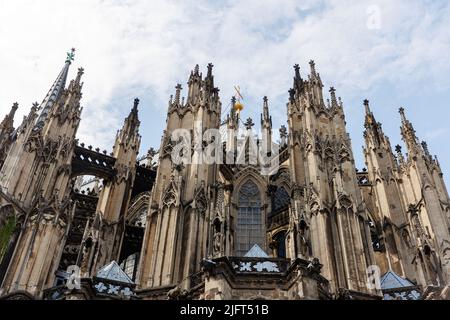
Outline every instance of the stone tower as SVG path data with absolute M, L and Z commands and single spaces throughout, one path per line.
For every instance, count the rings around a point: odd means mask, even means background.
M 159 168 L 152 192 L 142 253 L 143 260 L 140 269 L 140 285 L 145 288 L 175 285 L 189 286 L 189 276 L 200 271 L 200 261 L 207 256 L 210 217 L 212 208 L 210 199 L 214 196 L 214 184 L 218 168 L 201 158 L 203 149 L 203 134 L 210 128 L 218 129 L 220 124 L 221 106 L 218 95 L 219 90 L 214 86 L 213 65 L 209 63 L 206 78 L 201 74 L 197 65 L 189 77 L 186 101 L 180 97 L 182 88 L 180 84 L 176 86 L 175 97 L 170 99 L 165 130 L 162 138 L 159 159 Z M 180 139 L 184 139 L 184 143 L 179 144 Z M 175 149 L 182 145 L 182 149 Z
M 365 207 L 357 184 L 356 173 L 350 138 L 346 130 L 342 102 L 336 98 L 335 88 L 330 88 L 331 100 L 327 105 L 323 102 L 322 83 L 320 76 L 316 71 L 314 61 L 310 61 L 311 70 L 307 81 L 301 78 L 298 65 L 295 66 L 294 86 L 290 91 L 288 107 L 289 140 L 291 175 L 295 187 L 292 195 L 291 222 L 291 231 L 289 236 L 292 242 L 291 255 L 309 259 L 314 257 L 318 258 L 323 266 L 322 275 L 329 279 L 332 289 L 345 288 L 354 291 L 377 293 L 367 290 L 367 268 L 374 264 L 374 260 Z
M 87 238 L 93 243 L 85 248 L 81 264 L 82 272 L 84 276 L 91 276 L 98 270 L 112 261 L 118 260 L 120 254 L 121 246 L 124 234 L 126 216 L 136 172 L 136 161 L 139 150 L 141 139 L 139 132 L 140 122 L 138 118 L 138 111 L 139 99 L 135 98 L 133 107 L 128 116 L 124 121 L 123 127 L 117 133 L 111 156 L 116 159 L 113 168 L 115 172 L 114 178 L 106 181 L 99 195 L 94 220 L 83 240 L 86 245 Z
M 2 289 L 4 293 L 20 290 L 39 295 L 43 288 L 53 284 L 58 263 L 58 258 L 61 254 L 68 225 L 71 219 L 72 207 L 69 197 L 70 189 L 70 163 L 73 151 L 76 132 L 79 126 L 81 110 L 80 104 L 83 69 L 79 69 L 76 79 L 72 80 L 67 88 L 65 88 L 68 71 L 74 56 L 74 49 L 68 55 L 64 66 L 41 105 L 34 104 L 29 114 L 17 130 L 17 136 L 11 146 L 0 172 L 2 178 L 1 187 L 6 196 L 22 213 L 17 220 L 17 227 L 22 229 L 15 242 L 13 254 L 3 280 Z
M 369 188 L 362 188 L 363 193 L 374 223 L 374 235 L 380 240 L 376 260 L 381 269 L 382 273 L 392 271 L 424 287 L 443 286 L 448 285 L 449 267 L 449 215 L 448 194 L 442 176 L 443 176 L 438 160 L 430 155 L 426 142 L 419 143 L 416 133 L 411 122 L 407 120 L 404 109 L 400 107 L 401 123 L 401 135 L 409 153 L 405 156 L 400 145 L 395 146 L 395 156 L 389 141 L 370 109 L 369 102 L 365 100 L 366 117 L 365 124 L 365 143 L 364 153 L 368 170 Z
M 449 299 L 450 243 L 450 201 L 438 159 L 431 156 L 426 142 L 420 143 L 412 124 L 400 108 L 401 134 L 407 149 L 406 156 L 399 145 L 394 150 L 365 99 L 364 153 L 367 169 L 357 170 L 346 124 L 343 103 L 333 87 L 329 89 L 329 99 L 324 100 L 322 79 L 311 60 L 309 75 L 303 79 L 298 65 L 294 66 L 293 86 L 289 91 L 287 107 L 287 126 L 279 127 L 280 141 L 273 141 L 273 126 L 268 97 L 262 97 L 261 133 L 255 132 L 255 122 L 246 115 L 240 93 L 231 99 L 227 116 L 222 119 L 222 107 L 210 63 L 205 77 L 196 65 L 187 82 L 187 98 L 182 98 L 182 86 L 178 84 L 168 106 L 166 125 L 158 152 L 152 148 L 143 156 L 138 156 L 141 140 L 137 98 L 116 137 L 111 153 L 78 142 L 76 135 L 80 121 L 83 69 L 79 69 L 75 79 L 66 84 L 74 53 L 73 49 L 68 55 L 63 68 L 41 104 L 34 104 L 18 128 L 14 128 L 15 103 L 0 125 L 0 299 L 225 299 L 229 300 L 248 299 Z M 72 276 L 79 279 L 77 289 L 69 288 Z

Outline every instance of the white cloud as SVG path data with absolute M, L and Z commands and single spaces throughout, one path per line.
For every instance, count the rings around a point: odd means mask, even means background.
M 215 74 L 224 107 L 228 104 L 234 85 L 239 84 L 250 104 L 248 110 L 257 121 L 263 95 L 269 96 L 274 118 L 278 123 L 285 120 L 285 104 L 293 73 L 292 64 L 299 63 L 302 67 L 302 74 L 306 76 L 309 58 L 315 59 L 325 83 L 334 85 L 344 100 L 363 100 L 359 92 L 368 90 L 379 82 L 391 83 L 402 91 L 419 92 L 429 87 L 449 88 L 450 84 L 448 74 L 450 67 L 450 4 L 445 1 L 390 1 L 386 0 L 368 1 L 333 0 L 327 1 L 299 1 L 291 0 L 206 2 L 202 1 L 169 1 L 161 0 L 143 1 L 79 0 L 75 1 L 25 0 L 8 1 L 0 0 L 0 111 L 4 115 L 16 99 L 21 103 L 20 113 L 25 114 L 33 101 L 42 99 L 63 63 L 65 50 L 74 46 L 78 49 L 74 67 L 82 66 L 86 69 L 83 104 L 85 108 L 79 134 L 81 140 L 109 149 L 136 92 L 151 92 L 152 100 L 147 103 L 154 117 L 141 119 L 146 128 L 163 121 L 168 98 L 177 82 L 185 83 L 190 69 L 198 62 L 203 68 L 209 62 L 215 63 Z M 381 11 L 381 30 L 367 29 L 367 9 L 368 5 L 377 5 Z M 156 144 L 160 139 L 143 136 L 144 141 L 151 138 Z M 117 105 L 117 101 L 129 101 L 128 105 Z

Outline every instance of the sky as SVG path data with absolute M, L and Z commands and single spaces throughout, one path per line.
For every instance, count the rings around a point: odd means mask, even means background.
M 158 148 L 165 123 L 168 100 L 178 82 L 185 87 L 190 72 L 197 63 L 205 75 L 208 62 L 214 63 L 214 74 L 224 110 L 228 106 L 236 84 L 240 86 L 245 106 L 242 117 L 252 117 L 255 123 L 259 122 L 263 96 L 268 96 L 275 129 L 286 123 L 286 104 L 294 73 L 293 65 L 299 63 L 304 79 L 309 72 L 309 60 L 313 59 L 325 85 L 325 97 L 330 86 L 334 86 L 344 103 L 347 125 L 351 137 L 358 169 L 364 167 L 362 151 L 364 110 L 362 102 L 366 98 L 371 101 L 371 108 L 393 145 L 401 144 L 399 107 L 405 107 L 407 116 L 414 125 L 419 139 L 428 141 L 430 153 L 438 155 L 446 182 L 450 182 L 449 122 L 450 118 L 450 2 L 443 0 L 374 0 L 370 1 L 330 0 L 267 0 L 213 1 L 191 0 L 182 1 L 160 0 L 145 1 L 133 0 L 0 0 L 0 117 L 6 114 L 16 100 L 20 106 L 16 116 L 16 125 L 28 111 L 34 101 L 41 102 L 63 65 L 68 50 L 74 46 L 77 50 L 69 77 L 74 78 L 79 67 L 85 68 L 82 105 L 84 109 L 78 135 L 80 142 L 111 151 L 117 131 L 132 107 L 134 98 L 139 97 L 142 141 L 140 154 L 145 154 L 149 147 Z

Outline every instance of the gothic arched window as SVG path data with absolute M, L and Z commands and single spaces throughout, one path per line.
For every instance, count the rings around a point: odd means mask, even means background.
M 265 243 L 264 218 L 261 209 L 261 197 L 260 192 L 257 186 L 253 181 L 249 180 L 241 188 L 239 192 L 237 221 L 236 228 L 235 250 L 237 256 L 243 256 L 256 244 L 265 249 Z
M 274 194 L 273 198 L 272 199 L 272 209 L 275 213 L 281 210 L 286 210 L 290 203 L 290 196 L 284 187 L 279 187 Z

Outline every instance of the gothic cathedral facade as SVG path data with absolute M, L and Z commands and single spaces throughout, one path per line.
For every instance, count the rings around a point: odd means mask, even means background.
M 261 129 L 265 130 L 271 157 L 277 164 L 276 170 L 262 174 L 262 161 L 249 159 L 250 142 L 232 133 L 241 130 L 252 133 L 253 121 L 242 122 L 239 101 L 233 98 L 225 119 L 218 88 L 214 85 L 213 64 L 208 64 L 205 77 L 195 66 L 187 83 L 186 98 L 181 98 L 182 86 L 177 84 L 175 95 L 169 101 L 166 124 L 158 151 L 152 149 L 143 157 L 138 156 L 141 141 L 137 98 L 117 135 L 111 153 L 81 144 L 76 137 L 81 118 L 82 78 L 84 70 L 80 67 L 75 79 L 66 84 L 74 53 L 68 54 L 63 68 L 41 104 L 34 104 L 19 126 L 14 127 L 15 103 L 0 125 L 0 299 L 229 299 L 448 299 L 450 295 L 450 201 L 438 159 L 430 155 L 426 142 L 419 142 L 412 124 L 400 108 L 401 134 L 407 150 L 406 155 L 398 145 L 393 149 L 365 99 L 364 154 L 367 169 L 357 171 L 350 138 L 347 132 L 343 103 L 331 87 L 329 99 L 324 98 L 322 79 L 312 60 L 308 77 L 302 78 L 298 65 L 294 66 L 293 86 L 287 96 L 287 125 L 279 128 L 279 140 L 275 142 L 267 96 L 262 100 Z M 178 149 L 176 134 L 180 129 L 191 132 L 219 131 L 221 136 L 208 137 Z M 221 162 L 198 161 L 198 154 L 205 150 L 208 141 L 219 146 Z M 191 162 L 175 161 L 174 154 L 183 157 L 187 153 L 193 158 Z M 240 151 L 244 161 L 236 163 Z

